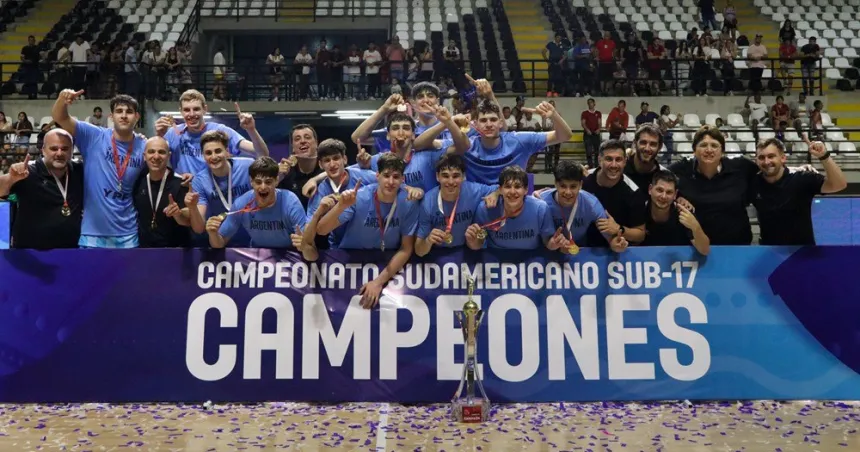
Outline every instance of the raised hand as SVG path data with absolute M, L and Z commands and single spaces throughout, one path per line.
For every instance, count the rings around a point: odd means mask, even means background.
M 482 228 L 477 224 L 470 224 L 472 225 L 468 226 L 465 232 L 465 236 L 467 239 L 474 240 L 478 240 L 478 234 L 479 232 Z
M 822 142 L 818 141 L 814 141 L 809 143 L 808 151 L 811 156 L 819 159 L 824 156 L 827 152 L 826 145 Z
M 423 189 L 416 187 L 406 186 L 407 196 L 407 201 L 417 201 L 422 199 L 424 194 Z
M 240 123 L 240 127 L 247 131 L 251 131 L 256 129 L 255 121 L 252 114 L 247 113 L 243 113 L 240 108 L 240 107 L 237 101 L 234 105 Z
M 223 218 L 220 216 L 213 216 L 208 219 L 206 223 L 206 231 L 212 233 L 217 233 L 220 227 L 223 222 Z
M 292 234 L 290 236 L 292 244 L 298 251 L 302 251 L 304 247 L 303 240 L 303 235 L 300 228 L 297 224 L 295 227 L 295 232 Z
M 356 188 L 352 190 L 348 190 L 342 193 L 340 198 L 338 202 L 345 208 L 347 208 L 355 204 L 357 196 L 358 185 L 356 185 Z
M 282 158 L 278 164 L 279 168 L 279 173 L 285 175 L 289 174 L 291 170 L 297 163 L 297 158 L 293 155 L 288 158 Z
M 434 245 L 439 245 L 445 242 L 447 236 L 446 232 L 437 228 L 433 228 L 427 238 L 427 241 Z
M 182 180 L 181 185 L 181 186 L 185 187 L 189 187 L 190 186 L 193 179 L 194 175 L 190 173 L 185 173 L 179 175 Z
M 29 175 L 29 167 L 30 155 L 31 154 L 27 153 L 23 162 L 14 163 L 10 166 L 8 174 L 9 174 L 12 183 L 14 183 L 26 179 Z
M 320 202 L 319 206 L 318 206 L 316 215 L 320 216 L 326 213 L 337 204 L 338 198 L 334 195 L 328 195 L 323 198 Z
M 562 249 L 563 251 L 568 243 L 567 239 L 562 233 L 562 229 L 563 228 L 559 227 L 551 238 L 547 244 L 547 248 L 552 251 Z
M 498 200 L 500 196 L 500 192 L 497 190 L 482 198 L 487 208 L 491 209 L 495 208 L 498 204 Z
M 466 77 L 470 84 L 476 88 L 476 93 L 481 97 L 487 98 L 493 96 L 493 92 L 491 84 L 485 79 L 473 79 L 469 74 L 465 74 Z
M 695 232 L 701 229 L 701 225 L 693 214 L 692 214 L 690 210 L 683 206 L 677 205 L 679 213 L 679 220 L 682 225 L 691 231 Z
M 199 194 L 192 188 L 186 194 L 184 199 L 184 203 L 189 209 L 196 208 L 199 200 Z
M 452 118 L 451 114 L 448 109 L 440 105 L 436 105 L 434 109 L 434 115 L 437 120 L 444 123 L 451 120 Z
M 167 206 L 163 210 L 164 215 L 170 218 L 172 218 L 182 213 L 179 207 L 172 194 L 169 194 L 169 201 Z
M 628 241 L 621 235 L 619 230 L 619 233 L 612 238 L 610 242 L 610 247 L 614 252 L 618 253 L 622 252 L 627 249 L 629 245 Z
M 76 91 L 71 89 L 65 89 L 60 92 L 58 97 L 67 105 L 73 104 L 80 96 L 84 94 L 85 91 L 83 90 Z
M 368 153 L 364 147 L 359 144 L 361 143 L 357 141 L 356 144 L 358 151 L 358 153 L 356 157 L 359 167 L 363 169 L 371 169 L 371 162 L 372 156 Z
M 176 125 L 174 118 L 171 116 L 162 116 L 156 121 L 155 128 L 157 135 L 163 137 L 168 131 L 172 127 Z
M 390 113 L 398 110 L 401 105 L 404 107 L 406 106 L 406 102 L 400 94 L 392 94 L 388 98 L 383 105 L 386 111 Z

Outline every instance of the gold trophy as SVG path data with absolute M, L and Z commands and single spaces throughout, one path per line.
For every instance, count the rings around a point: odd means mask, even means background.
M 464 335 L 465 355 L 463 371 L 460 384 L 452 400 L 452 414 L 456 421 L 466 423 L 479 423 L 487 421 L 489 415 L 490 403 L 482 384 L 482 380 L 477 368 L 477 335 L 484 313 L 472 299 L 474 288 L 474 280 L 466 276 L 468 283 L 468 299 L 461 312 L 455 312 Z M 481 396 L 476 398 L 476 386 Z M 465 396 L 462 395 L 465 385 Z

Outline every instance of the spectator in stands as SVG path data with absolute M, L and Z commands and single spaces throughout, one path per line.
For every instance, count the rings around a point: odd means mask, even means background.
M 38 90 L 37 82 L 41 81 L 41 74 L 39 71 L 38 63 L 40 59 L 40 51 L 36 43 L 35 37 L 31 35 L 28 38 L 28 44 L 21 49 L 21 63 L 23 85 L 21 90 L 21 94 L 26 94 L 29 99 L 36 99 Z
M 444 50 L 443 54 L 445 59 L 445 77 L 451 77 L 458 72 L 458 68 L 461 57 L 461 53 L 454 40 L 450 38 L 448 46 Z
M 662 134 L 662 142 L 666 149 L 664 153 L 666 165 L 670 164 L 674 153 L 673 142 L 672 129 L 678 125 L 682 121 L 683 114 L 676 114 L 674 120 L 671 116 L 671 111 L 669 105 L 663 105 L 660 110 L 660 115 L 657 123 Z
M 406 52 L 402 45 L 401 45 L 399 37 L 395 35 L 391 40 L 391 43 L 386 50 L 386 58 L 389 63 L 390 78 L 400 81 L 405 80 L 405 72 L 404 61 L 406 61 Z
M 662 40 L 656 37 L 647 48 L 647 68 L 651 86 L 651 91 L 653 95 L 660 95 L 663 76 L 663 72 L 667 67 L 667 52 Z
M 346 57 L 344 73 L 344 80 L 346 87 L 344 96 L 346 99 L 347 91 L 351 101 L 363 97 L 359 86 L 361 75 L 361 65 L 362 57 L 354 43 L 350 47 Z
M 71 69 L 70 65 L 72 56 L 69 50 L 69 42 L 65 40 L 61 42 L 61 46 L 56 55 L 56 61 L 55 68 L 59 86 L 72 86 L 74 82 L 71 73 Z
M 809 126 L 810 130 L 810 135 L 809 139 L 812 140 L 822 141 L 824 137 L 824 132 L 825 132 L 822 115 L 823 105 L 822 101 L 816 100 L 813 104 L 813 111 L 809 114 L 810 118 Z
M 781 122 L 786 122 L 786 125 L 790 120 L 790 110 L 788 105 L 784 103 L 784 99 L 781 95 L 776 97 L 776 103 L 771 107 L 770 112 L 770 122 L 773 128 L 776 129 L 778 128 Z
M 283 71 L 285 64 L 284 56 L 282 55 L 279 47 L 276 47 L 271 54 L 267 56 L 266 64 L 269 68 L 269 80 L 271 92 L 270 101 L 279 102 L 279 91 L 284 82 Z
M 166 91 L 171 99 L 176 99 L 180 87 L 182 83 L 182 79 L 183 63 L 176 48 L 174 47 L 167 52 L 167 56 L 165 60 L 166 78 Z
M 69 46 L 68 50 L 71 55 L 72 69 L 71 67 L 72 81 L 70 85 L 74 90 L 82 90 L 86 88 L 86 81 L 87 65 L 88 61 L 87 56 L 88 52 L 91 48 L 89 43 L 85 40 L 83 35 L 78 35 L 73 43 Z
M 365 71 L 367 79 L 367 96 L 370 100 L 374 100 L 378 97 L 382 97 L 381 88 L 381 82 L 380 69 L 383 63 L 382 57 L 380 53 L 376 48 L 376 44 L 371 41 L 368 46 L 368 49 L 364 51 L 363 58 L 365 65 Z
M 541 131 L 540 125 L 540 121 L 533 114 L 531 110 L 526 110 L 523 115 L 523 116 L 519 122 L 517 130 L 520 131 L 527 131 L 532 132 Z
M 587 99 L 587 109 L 581 112 L 580 123 L 583 129 L 583 139 L 585 148 L 587 164 L 589 168 L 594 168 L 597 162 L 596 157 L 601 143 L 602 117 L 602 113 L 596 109 L 596 101 L 592 98 Z
M 698 44 L 693 53 L 693 57 L 695 60 L 693 64 L 692 75 L 693 80 L 692 85 L 692 90 L 697 97 L 702 96 L 707 96 L 708 83 L 711 72 L 711 49 L 708 45 L 707 41 L 704 37 L 699 39 Z
M 298 78 L 298 84 L 299 90 L 298 94 L 299 100 L 308 100 L 310 95 L 309 90 L 311 67 L 313 63 L 313 57 L 309 54 L 307 46 L 303 45 L 295 57 L 294 62 Z
M 123 46 L 119 44 L 114 44 L 108 52 L 108 63 L 106 69 L 108 77 L 106 93 L 108 97 L 113 97 L 119 92 L 124 85 L 124 53 Z
M 628 77 L 631 81 L 639 80 L 639 70 L 640 64 L 643 59 L 643 50 L 642 45 L 634 31 L 627 34 L 627 41 L 622 47 L 621 63 Z
M 97 126 L 107 128 L 108 124 L 107 122 L 107 118 L 103 116 L 103 112 L 101 107 L 94 107 L 92 115 L 87 118 L 89 123 Z
M 226 70 L 227 62 L 223 53 L 225 49 L 223 46 L 219 46 L 213 58 L 213 72 L 215 83 L 213 93 L 213 100 L 224 100 L 225 96 L 224 75 Z
M 642 102 L 640 106 L 641 111 L 640 112 L 635 119 L 635 124 L 637 127 L 645 123 L 656 124 L 658 119 L 658 115 L 654 112 L 649 110 L 649 104 L 646 102 Z
M 140 83 L 141 79 L 139 69 L 137 51 L 139 43 L 135 41 L 131 41 L 125 53 L 124 82 L 124 93 L 130 93 L 132 96 L 139 95 L 140 91 Z
M 101 74 L 104 56 L 100 46 L 96 43 L 92 43 L 90 51 L 87 52 L 86 79 L 86 89 L 91 98 L 102 98 Z
M 515 105 L 512 110 L 512 114 L 518 124 L 523 115 L 523 110 L 525 107 L 525 96 L 520 95 L 515 98 Z
M 27 149 L 29 146 L 29 142 L 30 136 L 34 130 L 34 127 L 25 112 L 19 112 L 18 117 L 18 121 L 12 126 L 15 131 L 16 138 L 14 143 L 18 144 L 19 149 Z
M 12 143 L 12 136 L 14 133 L 13 124 L 8 121 L 8 119 L 3 111 L 0 111 L 0 143 L 3 143 L 4 147 L 4 151 L 8 143 Z
M 787 94 L 792 90 L 793 83 L 795 59 L 797 55 L 797 48 L 793 40 L 786 40 L 781 43 L 779 48 L 780 64 L 780 76 L 783 81 L 783 86 Z
M 434 71 L 434 65 L 433 54 L 430 45 L 426 45 L 423 52 L 419 58 L 420 62 L 420 66 L 419 81 L 430 81 L 433 79 Z
M 807 103 L 807 97 L 805 93 L 799 92 L 797 100 L 789 102 L 790 115 L 792 120 L 797 121 L 808 118 L 810 112 L 813 111 L 813 107 Z
M 626 111 L 626 101 L 620 100 L 617 105 L 617 106 L 612 109 L 607 119 L 606 127 L 609 133 L 609 138 L 615 140 L 623 140 L 622 136 L 626 131 L 629 125 L 629 115 Z
M 548 83 L 546 97 L 552 97 L 556 96 L 566 91 L 563 75 L 562 62 L 564 59 L 564 51 L 562 47 L 562 34 L 556 33 L 553 41 L 548 42 L 542 51 L 542 55 L 544 59 L 548 64 Z
M 762 77 L 764 70 L 768 66 L 768 62 L 764 60 L 768 59 L 768 51 L 762 42 L 763 35 L 756 34 L 753 44 L 749 46 L 747 51 L 748 65 L 750 73 L 750 78 L 749 87 L 752 92 L 757 93 L 763 90 Z
M 314 59 L 316 66 L 317 94 L 320 100 L 327 100 L 329 95 L 329 89 L 331 81 L 331 52 L 327 46 L 327 41 L 324 39 L 320 41 L 320 45 L 315 54 Z
M 750 123 L 754 120 L 758 121 L 768 116 L 769 107 L 765 104 L 763 102 L 760 94 L 756 93 L 753 97 L 753 101 L 750 103 L 750 96 L 747 96 L 744 106 L 740 114 L 744 117 L 746 123 Z
M 562 61 L 567 61 L 570 72 L 570 88 L 563 91 L 572 93 L 577 97 L 584 95 L 589 95 L 593 81 L 590 71 L 592 58 L 592 49 L 586 37 L 582 36 L 577 41 L 576 45 L 571 48 L 564 57 Z
M 782 25 L 779 31 L 779 38 L 780 42 L 792 41 L 796 41 L 796 32 L 793 28 L 792 22 L 789 20 L 785 20 Z
M 723 87 L 723 92 L 725 96 L 734 95 L 735 75 L 734 59 L 737 52 L 733 39 L 722 40 L 720 53 L 721 61 L 721 71 Z
M 674 50 L 675 70 L 671 75 L 673 80 L 673 84 L 681 96 L 683 96 L 683 91 L 689 88 L 690 72 L 690 60 L 692 57 L 686 41 L 682 40 L 678 41 L 676 49 Z
M 722 32 L 728 34 L 733 42 L 736 38 L 738 28 L 737 19 L 737 13 L 732 0 L 727 0 L 723 13 L 723 25 Z
M 802 53 L 801 64 L 802 85 L 804 93 L 814 95 L 815 79 L 818 74 L 818 62 L 821 56 L 821 50 L 818 44 L 815 36 L 809 37 L 809 42 L 800 48 Z
M 699 0 L 698 5 L 700 9 L 702 28 L 706 28 L 717 29 L 715 6 L 715 0 Z
M 546 146 L 544 159 L 545 167 L 545 171 L 548 173 L 552 173 L 559 162 L 560 156 L 560 149 L 561 143 Z M 540 129 L 544 131 L 554 130 L 555 126 L 552 117 L 541 117 Z M 550 100 L 549 102 L 555 109 L 556 105 L 554 100 Z
M 166 55 L 162 50 L 160 41 L 154 40 L 148 43 L 147 48 L 141 61 L 144 67 L 144 74 L 146 74 L 146 98 L 151 99 L 156 99 L 161 97 L 166 74 L 166 69 L 165 65 Z M 222 69 L 222 81 L 227 72 L 226 67 Z
M 343 88 L 344 68 L 345 56 L 339 45 L 334 45 L 332 51 L 330 69 L 330 94 L 336 101 L 340 101 L 341 97 L 345 96 Z
M 602 39 L 596 42 L 595 46 L 597 54 L 597 80 L 599 83 L 598 87 L 603 95 L 608 95 L 610 86 L 614 85 L 614 78 L 613 74 L 616 66 L 616 44 L 609 31 L 604 31 Z

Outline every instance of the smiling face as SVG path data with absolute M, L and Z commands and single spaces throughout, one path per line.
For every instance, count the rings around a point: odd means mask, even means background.
M 313 130 L 309 128 L 301 128 L 293 131 L 292 136 L 292 154 L 299 158 L 312 158 L 316 157 L 318 143 Z
M 523 206 L 528 188 L 528 186 L 523 184 L 521 180 L 509 179 L 504 182 L 500 187 L 500 192 L 504 201 L 504 206 L 506 211 L 517 211 Z
M 664 180 L 658 180 L 649 187 L 649 193 L 651 200 L 652 206 L 662 210 L 668 209 L 675 200 L 677 193 L 675 184 Z
M 465 178 L 465 176 L 459 168 L 454 168 L 450 167 L 448 168 L 441 168 L 437 173 L 436 178 L 440 185 L 440 189 L 445 196 L 453 196 L 459 193 L 460 188 Z
M 427 115 L 433 115 L 435 111 L 435 107 L 439 105 L 439 100 L 437 95 L 427 89 L 416 94 L 413 103 L 418 112 Z
M 414 140 L 414 131 L 412 127 L 412 124 L 407 121 L 394 121 L 389 124 L 388 129 L 387 136 L 392 146 L 392 150 L 403 151 L 407 150 L 411 147 Z
M 756 162 L 761 172 L 767 177 L 774 177 L 779 175 L 780 170 L 784 167 L 786 160 L 786 156 L 776 146 L 771 144 L 756 151 Z
M 698 142 L 694 150 L 694 154 L 696 158 L 700 163 L 712 165 L 717 165 L 722 157 L 723 151 L 722 146 L 719 141 L 707 135 L 705 135 L 700 142 Z
M 345 171 L 346 158 L 341 154 L 328 155 L 320 158 L 319 163 L 321 169 L 325 171 L 330 180 L 334 181 L 335 183 L 339 183 L 340 179 L 342 178 Z
M 168 142 L 160 137 L 153 137 L 147 141 L 144 153 L 144 158 L 150 172 L 158 173 L 165 170 L 170 157 L 170 152 Z
M 599 160 L 601 171 L 606 178 L 611 181 L 617 181 L 621 179 L 626 161 L 625 151 L 622 149 L 607 149 L 602 154 Z
M 557 203 L 563 207 L 571 207 L 575 204 L 582 186 L 580 181 L 563 180 L 554 182 L 557 192 Z
M 652 134 L 642 131 L 639 136 L 635 144 L 638 157 L 643 162 L 650 162 L 654 161 L 660 149 L 660 138 Z
M 261 175 L 257 174 L 251 181 L 251 186 L 255 193 L 255 199 L 257 206 L 265 206 L 274 202 L 276 194 L 276 189 L 278 182 L 277 177 L 273 177 L 265 175 Z
M 216 141 L 211 141 L 204 144 L 202 151 L 204 159 L 211 171 L 217 171 L 225 168 L 228 164 L 228 157 L 229 155 L 223 143 Z
M 185 122 L 188 129 L 192 131 L 198 131 L 205 126 L 204 117 L 207 113 L 207 106 L 199 100 L 190 100 L 188 101 L 183 101 L 180 106 L 181 114 Z

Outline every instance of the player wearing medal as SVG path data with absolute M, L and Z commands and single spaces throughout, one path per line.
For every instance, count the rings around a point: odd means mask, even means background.
M 60 127 L 72 134 L 84 161 L 85 180 L 83 219 L 79 246 L 83 248 L 134 248 L 138 247 L 137 215 L 132 202 L 133 185 L 144 167 L 143 154 L 146 138 L 133 132 L 140 117 L 138 101 L 128 95 L 119 95 L 110 101 L 111 117 L 114 124 L 113 129 L 102 128 L 74 118 L 69 115 L 68 108 L 84 91 L 62 90 L 52 109 L 53 119 Z
M 563 253 L 573 255 L 578 254 L 580 246 L 590 246 L 587 241 L 587 232 L 590 226 L 602 219 L 608 219 L 608 216 L 600 201 L 592 194 L 581 189 L 584 176 L 583 168 L 579 164 L 564 160 L 559 162 L 554 171 L 555 188 L 542 191 L 539 196 L 547 204 L 556 228 L 561 228 L 561 233 L 568 242 L 558 250 Z M 619 240 L 616 236 L 605 234 L 604 236 L 611 249 L 616 252 L 623 252 L 626 248 L 626 241 Z
M 318 150 L 319 167 L 323 170 L 326 177 L 321 183 L 307 207 L 307 218 L 312 218 L 317 210 L 322 199 L 330 195 L 338 196 L 345 191 L 354 189 L 359 180 L 365 185 L 376 183 L 376 172 L 354 168 L 347 168 L 346 146 L 342 141 L 334 139 L 328 139 L 320 143 Z M 327 236 L 318 236 L 327 240 L 330 247 L 337 247 L 344 230 L 343 225 L 333 231 Z
M 286 248 L 293 247 L 302 252 L 304 258 L 312 261 L 317 259 L 317 252 L 312 242 L 307 244 L 303 243 L 301 230 L 305 225 L 305 213 L 296 195 L 289 191 L 276 188 L 278 181 L 278 164 L 270 157 L 262 157 L 255 160 L 248 170 L 253 189 L 237 198 L 234 202 L 230 211 L 224 215 L 215 216 L 207 219 L 206 227 L 212 248 L 224 248 L 229 240 L 240 228 L 247 231 L 251 239 L 251 246 L 265 248 Z
M 133 195 L 134 206 L 138 213 L 138 224 L 139 246 L 145 248 L 190 247 L 189 222 L 187 217 L 182 215 L 181 209 L 185 207 L 185 198 L 189 188 L 182 185 L 182 179 L 173 172 L 167 165 L 170 160 L 170 149 L 166 140 L 158 136 L 147 139 L 144 154 L 144 158 L 147 168 L 139 177 L 134 186 Z
M 289 158 L 281 159 L 279 165 L 280 171 L 278 188 L 291 191 L 299 198 L 306 209 L 311 198 L 302 193 L 301 188 L 311 180 L 322 174 L 322 170 L 318 165 L 318 137 L 314 128 L 308 124 L 299 124 L 294 126 L 291 132 L 291 145 Z
M 341 194 L 335 205 L 333 196 L 326 197 L 321 203 L 309 225 L 308 230 L 314 229 L 317 234 L 327 235 L 343 224 L 345 228 L 338 248 L 345 249 L 374 250 L 397 250 L 385 268 L 376 279 L 361 287 L 362 305 L 368 309 L 376 305 L 384 285 L 401 270 L 412 254 L 415 240 L 414 234 L 417 227 L 419 203 L 407 200 L 407 193 L 403 185 L 403 172 L 406 164 L 395 153 L 385 153 L 379 159 L 378 166 L 377 183 L 362 187 L 358 190 L 349 190 Z
M 198 234 L 204 233 L 207 219 L 228 212 L 235 199 L 251 190 L 251 182 L 249 176 L 249 168 L 253 162 L 252 158 L 232 157 L 228 151 L 229 138 L 225 132 L 216 130 L 204 133 L 200 141 L 208 168 L 196 174 L 192 182 L 192 189 L 186 197 L 185 203 L 187 208 L 182 215 L 188 215 L 192 230 Z M 231 236 L 229 247 L 243 247 L 248 246 L 250 238 L 244 229 Z M 204 246 L 208 241 L 205 236 L 195 238 L 196 246 Z
M 490 248 L 530 250 L 545 246 L 550 250 L 556 250 L 566 243 L 566 239 L 555 230 L 549 210 L 545 202 L 532 196 L 526 196 L 528 185 L 527 173 L 521 167 L 513 166 L 504 169 L 499 177 L 499 188 L 503 204 L 494 208 L 482 205 L 477 208 L 474 221 L 465 231 L 466 245 L 473 250 L 482 249 L 485 245 Z
M 646 204 L 646 232 L 645 239 L 640 245 L 647 246 L 687 246 L 691 243 L 700 254 L 708 255 L 710 248 L 710 241 L 695 216 L 685 205 L 676 202 L 678 181 L 678 177 L 668 170 L 660 170 L 655 172 L 648 190 L 649 200 Z
M 53 129 L 45 135 L 42 150 L 43 158 L 32 162 L 28 153 L 25 157 L 25 161 L 12 164 L 8 173 L 0 175 L 0 197 L 4 198 L 11 194 L 17 196 L 17 210 L 12 227 L 12 247 L 38 249 L 77 248 L 81 230 L 82 214 L 84 195 L 84 172 L 83 163 L 72 160 L 73 144 L 72 136 L 63 129 Z
M 176 125 L 173 116 L 164 116 L 158 119 L 155 126 L 156 134 L 163 137 L 168 141 L 171 151 L 171 165 L 177 174 L 197 174 L 206 169 L 206 161 L 202 154 L 201 137 L 208 131 L 223 131 L 228 137 L 228 151 L 233 155 L 247 154 L 253 156 L 265 156 L 269 155 L 268 147 L 257 130 L 253 116 L 247 113 L 242 113 L 237 102 L 235 106 L 241 128 L 246 130 L 251 139 L 250 141 L 231 128 L 222 124 L 206 122 L 205 117 L 208 113 L 208 106 L 204 95 L 198 91 L 192 89 L 184 92 L 180 98 L 180 112 L 185 124 Z
M 498 186 L 489 186 L 465 180 L 466 167 L 462 157 L 455 154 L 446 154 L 437 162 L 436 175 L 439 185 L 426 193 L 421 203 L 416 237 L 415 252 L 419 257 L 429 253 L 434 246 L 449 248 L 460 247 L 465 244 L 465 231 L 472 222 L 477 209 L 483 201 L 491 208 L 495 207 L 498 199 Z

